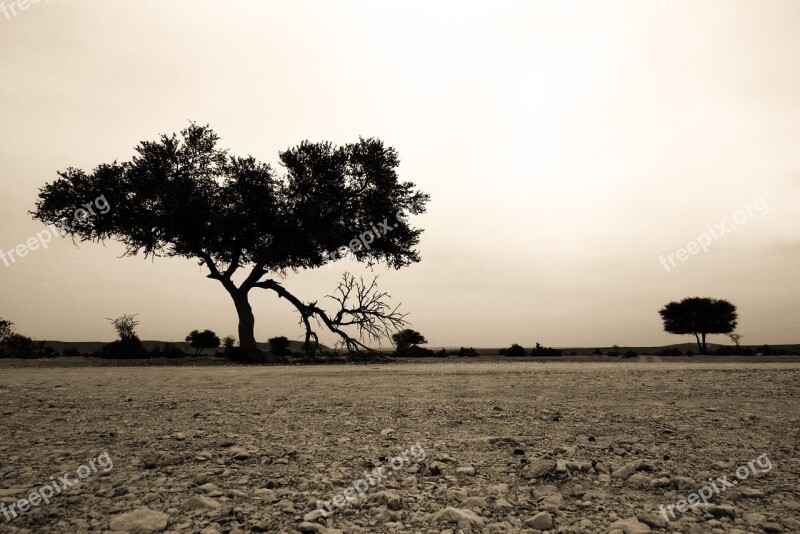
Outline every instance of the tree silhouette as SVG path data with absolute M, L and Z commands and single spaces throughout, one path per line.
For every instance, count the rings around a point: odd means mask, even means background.
M 0 318 L 0 344 L 4 343 L 8 339 L 14 334 L 14 323 L 10 321 Z
M 406 355 L 412 348 L 422 344 L 427 344 L 428 342 L 422 334 L 417 331 L 410 329 L 404 329 L 397 332 L 392 335 L 392 341 L 396 347 L 396 353 L 399 355 Z
M 424 212 L 428 197 L 409 182 L 399 182 L 396 171 L 399 161 L 396 151 L 373 138 L 337 147 L 327 142 L 304 142 L 279 154 L 282 173 L 250 156 L 236 157 L 217 147 L 218 137 L 209 127 L 192 124 L 178 135 L 162 135 L 159 140 L 140 142 L 131 161 L 102 164 L 89 173 L 71 167 L 59 174 L 59 178 L 41 188 L 33 217 L 50 225 L 72 215 L 84 202 L 103 195 L 111 207 L 106 213 L 84 218 L 63 230 L 77 241 L 119 240 L 126 248 L 125 255 L 174 256 L 197 259 L 208 269 L 208 277 L 219 282 L 231 297 L 239 318 L 239 343 L 247 361 L 263 362 L 271 358 L 256 346 L 250 292 L 257 288 L 270 291 L 294 305 L 306 330 L 305 347 L 312 354 L 319 343 L 313 323 L 335 333 L 350 353 L 371 349 L 364 343 L 380 339 L 405 324 L 404 315 L 386 304 L 387 294 L 378 291 L 374 279 L 371 284 L 346 274 L 331 296 L 338 308 L 330 314 L 316 303 L 299 300 L 274 278 L 303 269 L 313 269 L 340 258 L 336 251 L 347 250 L 350 256 L 369 265 L 382 262 L 395 269 L 420 261 L 416 247 L 422 230 L 409 226 L 407 214 Z
M 706 335 L 711 334 L 727 334 L 735 330 L 737 323 L 737 317 L 736 306 L 725 300 L 708 298 L 692 297 L 683 299 L 679 302 L 671 302 L 659 311 L 664 324 L 664 330 L 670 333 L 683 335 L 691 333 L 695 336 L 700 354 L 707 354 Z
M 201 354 L 204 349 L 214 349 L 219 347 L 221 343 L 220 338 L 212 331 L 207 329 L 203 331 L 194 330 L 186 337 L 185 341 L 189 343 L 191 347 L 196 349 L 195 354 Z

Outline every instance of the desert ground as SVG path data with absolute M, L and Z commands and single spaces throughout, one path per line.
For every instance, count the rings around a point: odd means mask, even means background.
M 9 520 L 0 515 L 0 532 L 195 532 L 210 533 L 276 532 L 413 533 L 502 532 L 624 533 L 653 532 L 722 533 L 800 532 L 800 362 L 788 359 L 579 362 L 452 360 L 376 365 L 281 366 L 77 366 L 35 363 L 20 367 L 4 361 L 0 370 L 0 501 L 10 507 L 53 479 L 68 475 L 71 487 Z M 674 504 L 724 476 L 731 486 L 715 482 L 720 491 L 680 513 Z M 351 491 L 330 514 L 317 509 L 317 502 L 328 501 L 360 482 L 361 491 Z M 114 467 L 89 470 L 88 462 L 106 453 Z M 659 510 L 672 504 L 675 518 L 667 522 Z M 383 466 L 384 480 L 366 477 Z

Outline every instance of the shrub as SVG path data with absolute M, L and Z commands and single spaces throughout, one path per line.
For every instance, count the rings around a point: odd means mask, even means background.
M 461 347 L 458 352 L 458 356 L 461 357 L 475 357 L 479 356 L 478 352 L 473 348 L 467 348 Z
M 633 358 L 638 356 L 637 352 L 633 351 L 634 350 L 629 350 L 622 354 L 623 359 L 624 358 Z
M 533 356 L 544 356 L 548 357 L 555 356 L 562 356 L 562 351 L 557 349 L 542 346 L 537 342 L 535 347 L 531 350 L 530 355 Z
M 290 341 L 287 337 L 283 336 L 277 336 L 269 339 L 270 351 L 273 355 L 280 356 L 286 356 L 291 355 L 290 346 Z
M 620 353 L 621 355 L 618 345 L 612 345 L 612 350 L 607 353 L 608 356 L 615 356 L 613 357 L 620 356 Z
M 602 351 L 598 348 L 597 348 L 591 353 L 594 355 L 603 355 Z
M 501 351 L 501 354 L 507 357 L 520 357 L 528 355 L 525 350 L 521 345 L 514 343 L 508 348 Z
M 431 357 L 436 356 L 436 353 L 432 350 L 414 345 L 409 347 L 402 356 L 415 357 Z
M 152 349 L 151 354 L 152 357 L 175 358 L 182 358 L 187 356 L 187 354 L 173 343 L 165 343 Z
M 669 349 L 665 348 L 658 354 L 661 356 L 680 356 L 684 354 L 678 349 L 674 348 Z
M 443 357 L 445 358 L 450 356 L 450 355 L 446 349 L 441 349 L 440 351 L 435 354 L 439 357 Z
M 122 359 L 149 358 L 150 355 L 137 336 L 129 338 L 118 340 L 104 346 L 96 355 L 101 358 Z

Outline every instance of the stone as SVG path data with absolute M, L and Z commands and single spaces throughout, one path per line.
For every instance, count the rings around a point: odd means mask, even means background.
M 141 507 L 131 512 L 123 513 L 112 518 L 109 526 L 110 530 L 118 532 L 127 532 L 131 534 L 144 534 L 155 533 L 164 531 L 167 527 L 169 516 L 163 512 L 155 511 L 145 507 Z
M 646 524 L 641 522 L 634 518 L 629 519 L 621 519 L 616 521 L 609 527 L 611 531 L 618 530 L 625 534 L 647 534 L 651 532 L 651 528 Z
M 525 526 L 529 528 L 541 530 L 549 530 L 553 529 L 554 525 L 553 518 L 551 514 L 543 511 L 538 513 L 534 515 L 534 517 L 525 521 Z
M 477 527 L 482 527 L 485 521 L 474 512 L 470 510 L 451 507 L 448 507 L 436 513 L 432 517 L 433 522 L 455 523 L 459 529 L 471 529 Z
M 536 460 L 525 466 L 523 470 L 523 477 L 535 479 L 541 479 L 553 474 L 556 468 L 556 462 L 552 460 Z
M 220 508 L 221 504 L 217 501 L 207 496 L 194 496 L 187 499 L 181 504 L 181 510 L 185 511 L 204 510 L 210 510 Z

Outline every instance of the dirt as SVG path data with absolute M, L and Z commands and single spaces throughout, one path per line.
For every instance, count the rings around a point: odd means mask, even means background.
M 0 368 L 0 502 L 19 510 L 18 500 L 67 473 L 74 482 L 80 465 L 86 478 L 9 521 L 0 513 L 0 531 L 65 533 L 107 531 L 235 533 L 240 532 L 537 532 L 536 528 L 559 532 L 800 532 L 800 364 L 789 361 L 691 362 L 542 362 L 451 359 L 447 361 L 388 365 L 239 367 L 233 366 L 49 367 Z M 380 466 L 387 476 L 381 483 L 362 485 L 363 494 L 331 513 L 315 512 L 318 502 L 331 500 Z M 680 514 L 674 505 L 721 476 L 735 483 Z M 105 453 L 114 466 L 108 469 L 88 464 Z M 389 463 L 405 450 L 403 461 Z

